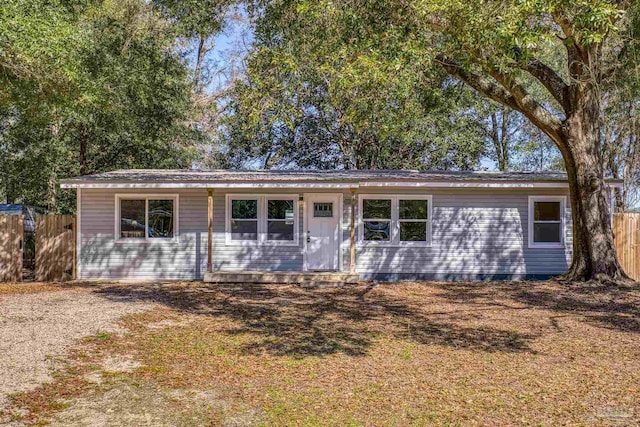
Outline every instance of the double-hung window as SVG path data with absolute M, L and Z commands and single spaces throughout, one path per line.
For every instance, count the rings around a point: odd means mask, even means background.
M 560 247 L 564 246 L 564 215 L 566 199 L 564 196 L 530 196 L 528 213 L 529 217 L 529 225 L 528 229 L 529 241 L 529 247 Z
M 363 240 L 368 241 L 372 241 L 391 242 L 392 203 L 393 199 L 377 198 L 379 199 L 365 198 L 362 202 L 362 208 Z
M 117 194 L 116 199 L 116 227 L 115 234 L 117 240 L 164 240 L 174 239 L 177 235 L 177 221 L 178 195 L 132 195 Z
M 359 240 L 361 244 L 412 246 L 429 246 L 431 242 L 431 203 L 432 199 L 430 195 L 360 195 L 359 211 L 360 215 Z
M 399 199 L 398 204 L 399 236 L 400 242 L 421 242 L 426 243 L 428 238 L 429 228 L 429 200 L 425 199 Z
M 226 209 L 227 213 L 226 228 L 226 243 L 230 245 L 237 244 L 244 245 L 249 244 L 298 245 L 298 217 L 297 213 L 298 195 L 247 195 L 227 194 L 226 199 Z
M 230 230 L 230 239 L 233 241 L 257 241 L 259 236 L 258 231 L 258 215 L 259 199 L 248 199 L 238 198 L 231 200 L 230 211 L 231 211 Z

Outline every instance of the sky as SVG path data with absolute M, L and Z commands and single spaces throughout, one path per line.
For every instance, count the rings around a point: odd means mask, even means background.
M 233 12 L 234 18 L 228 20 L 224 31 L 215 38 L 214 48 L 209 55 L 209 61 L 213 65 L 212 69 L 220 70 L 213 81 L 209 91 L 214 91 L 227 86 L 232 79 L 235 71 L 241 66 L 240 62 L 245 57 L 247 52 L 251 47 L 253 39 L 253 33 L 248 21 L 247 14 L 242 6 Z

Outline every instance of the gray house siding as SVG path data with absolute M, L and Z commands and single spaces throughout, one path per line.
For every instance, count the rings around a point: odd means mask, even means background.
M 122 279 L 163 278 L 170 279 L 190 279 L 202 276 L 199 260 L 206 259 L 207 224 L 207 208 L 206 191 L 198 190 L 184 190 L 151 191 L 87 189 L 81 191 L 79 221 L 80 225 L 79 278 Z M 116 194 L 178 194 L 179 237 L 174 241 L 155 240 L 142 242 L 138 241 L 115 241 L 115 200 Z
M 566 190 L 549 189 L 520 191 L 491 189 L 455 190 L 446 189 L 423 192 L 433 196 L 432 227 L 432 242 L 430 247 L 395 247 L 357 246 L 357 271 L 364 278 L 399 279 L 421 278 L 426 279 L 464 279 L 546 277 L 565 272 L 571 260 L 572 242 L 571 211 L 567 201 L 565 212 L 565 244 L 563 248 L 528 248 L 528 197 L 533 195 L 554 196 L 567 194 Z M 415 194 L 415 191 L 398 191 L 397 194 Z M 366 191 L 370 195 L 376 192 Z
M 214 222 L 213 226 L 214 238 L 213 265 L 216 270 L 240 271 L 244 270 L 265 271 L 301 271 L 303 267 L 303 254 L 302 250 L 303 244 L 303 209 L 298 205 L 298 246 L 289 246 L 257 245 L 245 246 L 238 244 L 226 244 L 226 229 L 226 194 L 253 194 L 265 195 L 270 193 L 251 191 L 234 191 L 225 192 L 217 190 L 214 194 Z M 276 190 L 270 194 L 301 194 L 295 191 Z M 206 271 L 206 258 L 203 265 Z
M 447 188 L 412 190 L 358 190 L 367 194 L 429 194 L 433 196 L 432 226 L 432 243 L 430 247 L 377 247 L 358 245 L 356 252 L 357 271 L 364 278 L 393 279 L 426 278 L 443 279 L 546 276 L 562 273 L 567 269 L 571 258 L 571 230 L 570 207 L 566 204 L 565 248 L 528 248 L 528 195 L 567 195 L 566 189 L 525 189 L 521 190 L 488 188 L 458 189 Z M 158 278 L 163 279 L 200 279 L 206 270 L 207 254 L 207 193 L 205 189 L 174 190 L 138 190 L 82 189 L 81 194 L 79 268 L 79 278 L 122 279 Z M 283 190 L 223 191 L 217 189 L 214 194 L 213 255 L 214 270 L 259 270 L 302 271 L 304 264 L 304 211 L 302 204 L 298 204 L 298 246 L 228 245 L 225 238 L 226 194 L 298 194 L 301 198 L 305 192 L 339 192 L 343 194 L 342 247 L 342 269 L 348 272 L 350 261 L 350 194 L 348 190 Z M 179 194 L 178 219 L 179 236 L 175 241 L 117 242 L 115 238 L 115 196 L 128 193 L 137 194 Z

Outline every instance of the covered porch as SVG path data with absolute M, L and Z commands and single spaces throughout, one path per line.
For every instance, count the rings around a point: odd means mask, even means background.
M 335 211 L 340 213 L 340 222 L 342 222 L 342 209 L 346 210 L 348 214 L 349 253 L 348 270 L 343 267 L 341 256 L 337 269 L 325 271 L 321 270 L 315 270 L 305 261 L 304 267 L 298 271 L 280 271 L 268 269 L 263 270 L 251 269 L 237 271 L 232 271 L 216 268 L 214 244 L 214 207 L 214 202 L 215 188 L 207 188 L 207 269 L 203 276 L 203 281 L 207 283 L 266 283 L 321 284 L 357 283 L 361 278 L 356 272 L 356 207 L 357 203 L 356 188 L 352 187 L 346 187 L 341 191 L 349 190 L 350 197 L 344 196 L 348 203 L 344 203 L 342 196 L 336 199 Z M 302 250 L 306 255 L 307 247 L 311 240 L 307 215 L 307 210 L 303 208 L 304 214 L 304 222 L 302 241 L 304 242 Z M 299 199 L 300 207 L 309 202 L 310 196 Z M 341 250 L 341 245 L 337 250 Z

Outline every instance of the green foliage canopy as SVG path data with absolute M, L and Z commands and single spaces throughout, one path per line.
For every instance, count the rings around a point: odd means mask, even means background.
M 107 0 L 102 2 L 78 2 L 72 7 L 65 3 L 42 3 L 52 10 L 46 15 L 26 13 L 27 7 L 19 1 L 14 5 L 15 10 L 24 12 L 20 26 L 47 26 L 43 19 L 52 19 L 51 26 L 62 21 L 69 30 L 59 36 L 65 41 L 49 43 L 50 33 L 27 32 L 21 36 L 32 39 L 17 43 L 3 31 L 3 48 L 15 53 L 4 56 L 30 72 L 1 74 L 2 87 L 8 87 L 0 111 L 0 162 L 2 169 L 0 193 L 9 201 L 20 201 L 61 211 L 73 210 L 73 194 L 59 191 L 57 181 L 61 177 L 121 168 L 144 167 L 189 167 L 194 149 L 200 138 L 198 133 L 184 124 L 191 110 L 190 98 L 191 82 L 186 63 L 174 50 L 176 37 L 171 26 L 147 2 L 136 0 L 117 1 Z M 51 59 L 60 63 L 51 74 L 46 71 Z M 82 43 L 70 43 L 69 38 L 75 40 L 81 34 Z M 39 51 L 52 49 L 51 55 L 40 55 Z M 56 55 L 58 48 L 67 53 L 61 56 Z
M 427 67 L 419 55 L 408 52 L 388 58 L 393 52 L 378 52 L 371 46 L 358 46 L 357 34 L 346 34 L 343 26 L 354 32 L 369 25 L 354 19 L 340 3 L 322 2 L 278 2 L 257 12 L 254 47 L 249 53 L 246 79 L 235 85 L 231 93 L 224 136 L 231 165 L 256 164 L 263 167 L 376 168 L 413 168 L 468 169 L 475 166 L 482 151 L 482 139 L 468 112 L 470 99 L 468 91 L 450 80 L 443 72 L 433 67 Z

